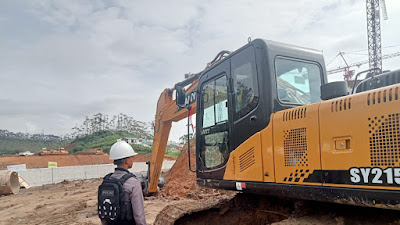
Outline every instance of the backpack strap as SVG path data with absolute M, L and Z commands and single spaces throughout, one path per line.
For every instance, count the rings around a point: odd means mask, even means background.
M 135 175 L 131 173 L 128 173 L 124 175 L 119 179 L 119 182 L 123 185 L 126 181 L 132 177 L 133 177 L 137 178 L 136 177 Z
M 103 178 L 104 180 L 109 179 L 110 179 L 110 178 L 113 173 L 110 173 L 108 174 Z

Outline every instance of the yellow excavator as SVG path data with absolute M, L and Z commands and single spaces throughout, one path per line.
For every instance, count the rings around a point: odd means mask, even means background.
M 400 70 L 382 73 L 376 69 L 367 70 L 369 77 L 350 89 L 345 81 L 328 83 L 323 55 L 320 51 L 261 39 L 255 39 L 234 52 L 222 51 L 204 70 L 169 89 L 165 89 L 158 100 L 152 154 L 147 179 L 147 193 L 156 193 L 163 159 L 172 122 L 178 121 L 196 113 L 196 167 L 189 169 L 196 173 L 198 186 L 239 191 L 245 193 L 279 196 L 290 198 L 321 201 L 400 210 Z M 175 91 L 177 100 L 172 97 Z

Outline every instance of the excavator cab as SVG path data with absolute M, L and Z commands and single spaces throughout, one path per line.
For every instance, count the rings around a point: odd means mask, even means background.
M 172 89 L 166 89 L 160 97 L 157 107 L 155 134 L 149 180 L 149 192 L 155 192 L 161 168 L 162 160 L 172 121 L 178 121 L 196 112 L 196 169 L 189 168 L 197 174 L 197 182 L 200 186 L 251 193 L 283 196 L 290 198 L 314 200 L 395 209 L 399 210 L 400 198 L 399 158 L 400 70 L 391 72 L 365 80 L 350 94 L 347 85 L 343 82 L 327 83 L 326 70 L 323 56 L 320 51 L 260 39 L 256 39 L 227 56 L 221 53 L 209 64 L 205 70 L 178 84 Z M 177 90 L 176 105 L 171 96 L 171 90 Z M 182 87 L 192 85 L 185 91 Z
M 320 86 L 327 82 L 323 57 L 321 53 L 317 51 L 260 39 L 256 39 L 228 56 L 204 72 L 200 75 L 197 91 L 196 143 L 197 175 L 198 179 L 223 179 L 230 153 L 249 138 L 269 125 L 271 114 L 278 111 L 310 104 L 321 101 Z

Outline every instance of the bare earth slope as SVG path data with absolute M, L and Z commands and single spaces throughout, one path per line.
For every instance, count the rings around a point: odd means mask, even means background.
M 196 184 L 196 173 L 189 171 L 188 150 L 186 144 L 182 149 L 180 154 L 173 166 L 170 170 L 163 174 L 165 179 L 166 183 L 165 187 L 160 191 L 160 196 L 184 197 L 196 199 L 200 199 L 204 196 L 215 195 L 215 196 L 224 195 L 230 192 L 227 191 L 214 189 L 202 188 Z M 191 149 L 191 164 L 193 170 L 196 166 L 195 153 L 195 140 L 191 140 L 190 151 Z

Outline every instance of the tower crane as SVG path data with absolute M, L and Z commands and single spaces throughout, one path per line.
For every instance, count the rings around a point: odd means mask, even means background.
M 388 19 L 385 2 L 385 0 L 366 0 L 367 22 L 368 45 L 369 65 L 369 69 L 378 68 L 382 72 L 382 62 L 381 41 L 380 15 L 379 6 L 381 2 L 382 15 L 384 20 Z
M 350 68 L 355 67 L 359 67 L 370 62 L 370 58 L 367 60 L 365 60 L 349 64 L 347 62 L 344 57 L 345 53 L 346 52 L 338 52 L 340 53 L 336 56 L 341 56 L 346 66 L 340 67 L 333 69 L 327 71 L 327 75 L 338 73 L 340 72 L 344 72 L 344 80 L 350 80 L 354 74 L 354 70 L 350 70 Z M 381 57 L 381 60 L 388 59 L 400 56 L 400 52 L 396 52 L 391 54 L 385 55 Z

